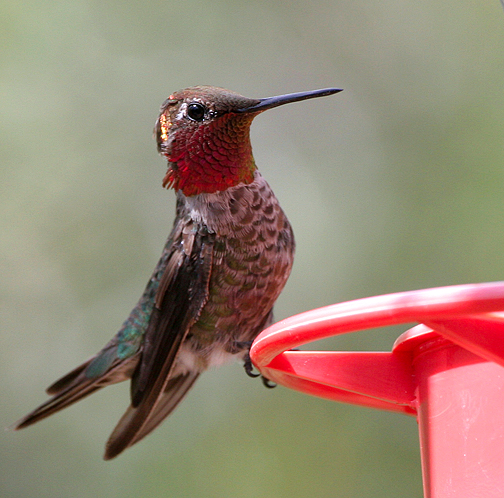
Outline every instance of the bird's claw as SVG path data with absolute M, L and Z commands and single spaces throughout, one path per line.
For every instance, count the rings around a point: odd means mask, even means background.
M 269 389 L 275 388 L 278 385 L 269 379 L 261 375 L 261 379 L 264 386 Z
M 264 386 L 270 389 L 276 387 L 276 384 L 272 382 L 261 374 L 253 371 L 254 367 L 251 360 L 250 355 L 248 350 L 244 358 L 244 367 L 246 374 L 250 377 L 254 378 L 261 377 L 262 382 Z
M 254 367 L 251 361 L 251 359 L 249 353 L 247 352 L 244 358 L 244 368 L 246 373 L 249 377 L 256 378 L 260 376 L 262 375 L 253 371 Z

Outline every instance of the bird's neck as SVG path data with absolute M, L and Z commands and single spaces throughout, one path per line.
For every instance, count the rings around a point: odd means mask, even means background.
M 197 223 L 203 224 L 212 232 L 222 235 L 235 233 L 239 224 L 242 230 L 244 225 L 250 224 L 251 220 L 243 219 L 245 211 L 249 215 L 260 211 L 262 200 L 267 198 L 269 202 L 278 203 L 271 189 L 258 170 L 254 170 L 252 182 L 246 184 L 242 183 L 219 192 L 211 193 L 203 193 L 186 197 L 180 190 L 177 194 L 179 202 L 183 205 L 183 211 L 187 214 Z
M 253 182 L 256 167 L 252 152 L 249 133 L 252 116 L 246 120 L 237 121 L 230 116 L 224 116 L 217 122 L 202 126 L 197 131 L 185 136 L 181 131 L 172 144 L 168 159 L 169 169 L 164 179 L 163 185 L 172 187 L 176 190 L 181 192 L 187 197 L 205 193 L 223 192 L 232 187 Z

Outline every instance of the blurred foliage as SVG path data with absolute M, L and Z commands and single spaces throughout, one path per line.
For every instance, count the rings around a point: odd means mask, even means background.
M 256 163 L 274 188 L 295 229 L 298 247 L 294 272 L 277 306 L 277 318 L 335 302 L 387 292 L 503 278 L 504 104 L 504 15 L 500 2 L 410 1 L 360 2 L 329 0 L 262 1 L 198 0 L 149 2 L 76 0 L 46 2 L 4 0 L 0 5 L 0 158 L 1 350 L 0 425 L 7 426 L 44 399 L 43 388 L 107 342 L 140 296 L 173 221 L 173 194 L 160 188 L 166 165 L 157 155 L 151 133 L 160 103 L 173 91 L 196 83 L 223 86 L 255 98 L 328 86 L 341 86 L 346 90 L 337 96 L 284 107 L 257 118 L 252 133 Z M 237 497 L 297 498 L 306 496 L 387 497 L 422 496 L 417 430 L 415 419 L 313 399 L 280 387 L 270 392 L 246 377 L 238 364 L 206 374 L 171 418 L 153 435 L 109 464 L 100 460 L 103 443 L 128 402 L 127 385 L 109 388 L 27 431 L 4 433 L 0 440 L 0 495 L 4 497 Z M 324 343 L 328 347 L 388 350 L 401 329 L 394 328 L 353 335 Z

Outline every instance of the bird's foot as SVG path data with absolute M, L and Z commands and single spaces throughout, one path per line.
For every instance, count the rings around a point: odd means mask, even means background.
M 261 374 L 254 372 L 254 367 L 251 360 L 249 351 L 252 341 L 246 341 L 241 342 L 236 342 L 236 348 L 243 349 L 247 348 L 247 352 L 245 353 L 244 360 L 244 370 L 248 376 L 254 378 L 261 377 L 262 382 L 264 386 L 268 388 L 272 388 L 276 387 L 276 384 L 272 382 Z
M 261 380 L 265 388 L 271 389 L 277 387 L 277 384 L 273 382 L 269 379 L 261 375 Z
M 261 376 L 261 374 L 259 373 L 255 373 L 253 364 L 252 364 L 249 352 L 247 352 L 244 357 L 244 369 L 246 373 L 249 377 L 256 378 Z

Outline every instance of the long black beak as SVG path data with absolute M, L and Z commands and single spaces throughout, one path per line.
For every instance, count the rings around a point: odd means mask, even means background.
M 334 88 L 325 88 L 311 91 L 288 94 L 261 99 L 260 99 L 259 103 L 245 108 L 239 109 L 233 112 L 247 113 L 250 112 L 259 112 L 289 103 L 314 98 L 331 95 L 342 91 L 342 89 Z

